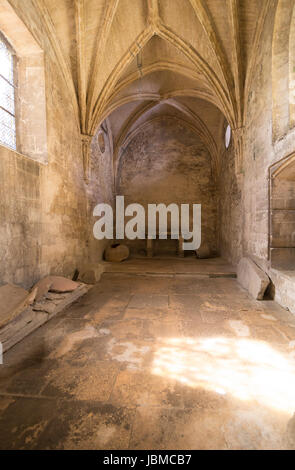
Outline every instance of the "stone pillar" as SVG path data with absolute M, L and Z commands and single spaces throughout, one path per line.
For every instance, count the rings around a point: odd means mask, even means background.
M 234 130 L 233 131 L 233 137 L 235 152 L 235 164 L 236 174 L 238 175 L 242 173 L 243 173 L 243 166 L 244 164 L 243 160 L 244 152 L 244 127 L 241 127 Z
M 89 183 L 90 171 L 90 159 L 91 143 L 93 136 L 85 134 L 81 134 L 82 148 L 83 166 L 84 176 L 84 180 L 87 185 Z

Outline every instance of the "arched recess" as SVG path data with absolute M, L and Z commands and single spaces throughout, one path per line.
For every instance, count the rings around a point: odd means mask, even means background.
M 278 269 L 295 271 L 295 153 L 294 153 L 270 169 L 270 252 L 271 266 Z
M 166 115 L 160 115 L 148 120 L 137 127 L 131 132 L 126 136 L 122 146 L 118 150 L 117 160 L 115 164 L 114 172 L 116 175 L 116 183 L 119 178 L 120 164 L 125 152 L 129 145 L 136 137 L 138 135 L 154 123 L 163 119 L 171 120 L 182 123 L 185 126 L 191 129 L 202 142 L 208 150 L 211 157 L 212 175 L 215 182 L 217 177 L 217 161 L 215 160 L 215 156 L 213 156 L 208 148 L 208 142 L 205 136 L 197 125 L 191 122 L 184 118 L 177 116 L 170 115 L 164 114 Z
M 104 114 L 108 112 L 107 110 L 109 106 L 112 106 L 114 102 L 118 101 L 117 95 L 129 86 L 146 76 L 158 72 L 168 71 L 181 76 L 195 80 L 200 82 L 200 74 L 193 71 L 194 70 L 177 63 L 169 62 L 163 62 L 161 61 L 141 68 L 140 74 L 137 72 L 130 75 L 117 85 L 113 92 L 110 100 L 106 104 L 106 110 Z M 198 87 L 192 89 L 174 90 L 175 96 L 192 96 L 207 100 L 219 108 L 223 114 L 223 108 L 221 103 L 217 96 L 208 89 L 198 83 Z M 162 96 L 163 100 L 164 96 Z
M 127 68 L 130 63 L 145 46 L 152 36 L 156 34 L 173 45 L 191 61 L 198 74 L 202 74 L 206 83 L 218 100 L 227 119 L 233 129 L 236 128 L 236 113 L 233 105 L 234 101 L 231 95 L 231 91 L 225 88 L 216 74 L 199 54 L 194 49 L 175 33 L 162 24 L 160 24 L 155 32 L 150 26 L 144 31 L 141 34 L 122 58 L 113 71 L 105 85 L 99 97 L 91 114 L 92 118 L 88 123 L 89 134 L 93 134 L 98 126 L 99 122 L 101 122 L 107 106 L 113 96 L 115 90 L 123 70 Z
M 138 119 L 142 117 L 146 113 L 160 104 L 165 104 L 172 108 L 176 109 L 189 119 L 189 121 L 183 118 L 183 122 L 188 124 L 193 129 L 209 151 L 212 161 L 212 169 L 214 178 L 216 182 L 219 171 L 219 162 L 217 145 L 212 135 L 207 127 L 200 117 L 186 106 L 179 102 L 170 98 L 171 99 L 164 100 L 159 103 L 150 102 L 150 103 L 144 105 L 132 115 L 123 128 L 119 137 L 116 143 L 114 154 L 114 174 L 117 175 L 118 168 L 120 163 L 120 159 L 124 150 L 139 131 L 145 123 L 137 127 L 130 134 L 130 129 L 135 125 Z M 178 116 L 176 119 L 181 120 Z
M 276 12 L 273 38 L 272 55 L 272 83 L 273 105 L 273 141 L 277 140 L 285 135 L 289 131 L 290 125 L 289 91 L 290 87 L 290 41 L 293 34 L 293 28 L 291 28 L 294 10 L 295 0 L 279 0 Z
M 208 148 L 204 145 L 199 136 L 199 130 L 190 122 L 185 117 L 181 117 L 180 113 L 169 115 L 169 109 L 165 106 L 149 119 L 131 131 L 125 141 L 124 152 L 121 156 L 117 178 L 116 193 L 125 196 L 126 205 L 136 202 L 146 208 L 150 204 L 176 204 L 179 208 L 181 204 L 194 204 L 198 203 L 202 205 L 202 231 L 203 241 L 211 247 L 215 253 L 218 249 L 218 233 L 217 212 L 218 188 L 213 178 L 212 162 Z M 145 244 L 138 240 L 129 245 L 131 250 L 145 249 Z M 172 239 L 164 242 L 164 247 L 160 242 L 159 250 L 165 250 L 166 244 L 175 250 Z M 168 221 L 168 234 L 170 229 L 170 221 Z

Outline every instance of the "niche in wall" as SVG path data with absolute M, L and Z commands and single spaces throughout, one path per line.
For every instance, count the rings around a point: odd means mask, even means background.
M 271 266 L 276 269 L 289 270 L 295 271 L 295 154 L 272 169 L 271 176 L 270 221 L 270 244 Z

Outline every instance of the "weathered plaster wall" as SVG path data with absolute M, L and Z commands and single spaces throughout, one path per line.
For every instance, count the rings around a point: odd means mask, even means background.
M 161 117 L 142 130 L 131 142 L 121 157 L 117 185 L 117 194 L 125 196 L 125 204 L 137 203 L 141 204 L 147 209 L 147 205 L 163 203 L 167 205 L 172 203 L 181 204 L 202 204 L 202 239 L 211 246 L 212 250 L 217 250 L 217 202 L 216 187 L 212 175 L 210 154 L 193 131 L 180 121 L 166 117 Z M 133 241 L 129 244 L 133 247 L 146 245 Z
M 72 276 L 76 268 L 94 257 L 101 260 L 103 248 L 98 242 L 93 241 L 91 211 L 98 202 L 104 202 L 106 197 L 111 199 L 111 161 L 109 143 L 103 158 L 96 152 L 94 138 L 92 176 L 88 187 L 84 184 L 80 132 L 77 118 L 74 111 L 68 85 L 65 80 L 58 65 L 50 43 L 45 35 L 41 19 L 35 15 L 28 2 L 24 10 L 22 3 L 16 2 L 22 16 L 45 52 L 45 68 L 46 92 L 48 165 L 43 164 L 0 146 L 0 260 L 0 283 L 11 282 L 29 287 L 40 278 L 51 273 Z

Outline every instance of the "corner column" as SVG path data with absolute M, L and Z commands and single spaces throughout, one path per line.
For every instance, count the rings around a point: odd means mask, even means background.
M 87 184 L 89 183 L 90 173 L 90 157 L 91 143 L 93 136 L 91 135 L 85 134 L 81 134 L 82 150 L 83 163 L 84 179 L 85 183 Z

